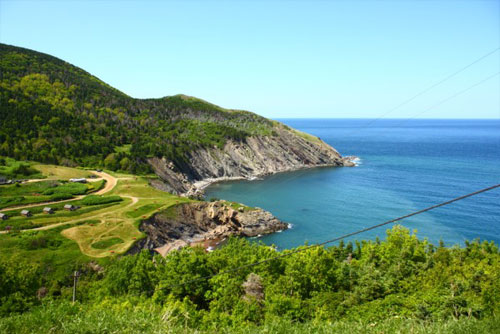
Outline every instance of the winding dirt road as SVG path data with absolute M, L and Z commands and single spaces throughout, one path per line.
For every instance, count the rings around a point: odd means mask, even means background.
M 101 178 L 95 179 L 91 182 L 100 181 L 98 180 L 102 179 L 106 180 L 105 186 L 101 189 L 91 194 L 97 195 L 101 195 L 106 193 L 112 190 L 116 186 L 117 182 L 117 178 L 114 177 L 104 172 L 91 172 Z M 12 210 L 29 208 L 44 205 L 51 205 L 71 201 L 78 200 L 83 198 L 89 194 L 80 195 L 70 199 L 58 201 L 44 202 L 35 203 L 27 205 L 16 206 L 0 209 L 0 212 L 3 212 Z M 44 181 L 42 178 L 36 181 Z

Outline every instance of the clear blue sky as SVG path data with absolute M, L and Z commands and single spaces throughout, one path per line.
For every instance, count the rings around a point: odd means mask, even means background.
M 271 118 L 294 117 L 377 117 L 429 86 L 492 50 L 500 46 L 500 1 L 492 1 L 193 1 L 16 1 L 0 0 L 0 41 L 51 54 L 80 67 L 133 97 L 159 97 L 181 93 L 199 97 L 224 107 L 250 110 Z M 425 118 L 500 118 L 500 75 L 482 84 L 419 117 Z M 500 52 L 496 52 L 449 81 L 388 116 L 408 118 L 500 70 Z

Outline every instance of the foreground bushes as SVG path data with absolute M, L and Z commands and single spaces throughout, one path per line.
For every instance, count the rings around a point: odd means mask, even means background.
M 392 318 L 377 322 L 344 321 L 326 322 L 294 322 L 277 317 L 270 319 L 261 325 L 247 324 L 237 327 L 229 327 L 222 324 L 214 324 L 217 329 L 207 330 L 192 329 L 184 326 L 190 314 L 184 313 L 174 314 L 168 309 L 145 303 L 134 306 L 126 302 L 113 303 L 112 307 L 105 305 L 73 305 L 69 302 L 62 303 L 49 303 L 44 307 L 38 307 L 31 312 L 0 319 L 0 332 L 21 334 L 38 333 L 105 334 L 109 333 L 132 334 L 140 333 L 151 334 L 181 333 L 185 334 L 220 333 L 249 334 L 267 333 L 278 334 L 316 333 L 320 334 L 344 333 L 410 333 L 419 334 L 423 333 L 444 334 L 496 333 L 500 325 L 500 321 L 496 318 L 487 319 L 479 321 L 473 318 L 468 318 L 433 321 L 399 318 Z
M 212 253 L 206 253 L 201 249 L 185 249 L 172 253 L 164 259 L 146 252 L 113 260 L 100 274 L 84 268 L 79 288 L 81 308 L 67 311 L 59 296 L 46 297 L 41 303 L 51 306 L 46 311 L 36 308 L 23 316 L 14 316 L 3 322 L 3 327 L 24 322 L 30 326 L 37 321 L 36 313 L 50 312 L 62 317 L 67 312 L 73 312 L 91 327 L 91 317 L 106 316 L 119 332 L 126 313 L 131 311 L 131 323 L 138 322 L 134 332 L 143 332 L 139 324 L 145 323 L 145 333 L 165 330 L 166 322 L 173 326 L 216 331 L 235 329 L 243 333 L 258 332 L 257 328 L 274 332 L 298 331 L 329 332 L 356 331 L 365 330 L 369 324 L 373 324 L 373 333 L 400 327 L 415 331 L 457 332 L 483 328 L 483 332 L 495 323 L 500 309 L 500 252 L 493 243 L 474 241 L 461 248 L 437 247 L 418 239 L 404 228 L 396 227 L 388 232 L 386 241 L 341 244 L 330 248 L 312 248 L 256 266 L 194 282 L 192 280 L 278 255 L 274 248 L 234 238 L 224 247 Z M 26 296 L 33 305 L 38 303 L 30 291 L 15 286 L 0 293 L 1 301 L 16 293 Z M 252 289 L 245 282 L 251 274 L 253 278 Z M 67 319 L 62 328 L 77 320 Z M 99 328 L 92 328 L 89 332 L 100 332 Z

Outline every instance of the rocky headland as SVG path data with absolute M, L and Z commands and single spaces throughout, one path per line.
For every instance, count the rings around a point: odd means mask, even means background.
M 343 157 L 333 148 L 316 137 L 283 126 L 276 128 L 276 136 L 251 136 L 242 141 L 228 140 L 222 149 L 216 147 L 199 149 L 190 153 L 188 158 L 190 163 L 181 170 L 173 163 L 164 158 L 152 158 L 148 161 L 160 179 L 151 182 L 153 186 L 165 191 L 184 196 L 202 196 L 204 188 L 215 182 L 244 179 L 253 179 L 280 172 L 292 171 L 307 168 L 330 166 L 354 166 L 353 157 Z
M 187 246 L 200 245 L 207 248 L 216 244 L 232 235 L 250 237 L 263 235 L 287 229 L 288 225 L 275 217 L 270 213 L 259 208 L 251 208 L 241 205 L 224 201 L 217 201 L 213 202 L 200 202 L 180 204 L 152 216 L 148 219 L 142 221 L 140 230 L 146 234 L 146 238 L 138 241 L 130 251 L 132 254 L 143 249 L 147 249 L 156 251 L 164 256 L 170 251 Z

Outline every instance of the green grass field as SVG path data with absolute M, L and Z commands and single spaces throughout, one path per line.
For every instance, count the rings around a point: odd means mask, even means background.
M 47 180 L 17 185 L 0 186 L 0 206 L 9 217 L 7 221 L 0 221 L 0 230 L 4 230 L 8 226 L 14 230 L 35 229 L 39 228 L 48 229 L 54 228 L 60 236 L 73 240 L 84 255 L 99 258 L 125 253 L 137 240 L 142 239 L 143 235 L 138 229 L 140 220 L 148 217 L 156 212 L 177 204 L 190 201 L 189 199 L 179 197 L 152 188 L 148 183 L 149 178 L 125 174 L 109 173 L 112 177 L 116 178 L 116 185 L 103 196 L 88 195 L 72 201 L 57 202 L 29 207 L 32 217 L 25 217 L 20 214 L 22 208 L 7 208 L 18 205 L 50 201 L 55 196 L 62 195 L 74 196 L 87 194 L 103 187 L 104 180 L 84 184 L 56 181 L 55 178 L 60 179 L 88 176 L 89 171 L 74 168 L 49 165 L 35 164 L 36 168 L 42 171 L 47 176 Z M 81 207 L 75 211 L 67 211 L 63 209 L 65 204 L 71 204 Z M 55 214 L 45 214 L 42 209 L 48 205 L 55 210 Z M 45 233 L 45 231 L 34 231 L 25 233 Z M 9 236 L 0 235 L 0 240 Z M 83 224 L 90 220 L 93 224 Z M 15 247 L 10 250 L 15 253 Z M 1 241 L 0 250 L 3 250 Z
M 92 174 L 87 170 L 81 169 L 62 166 L 43 164 L 35 163 L 31 166 L 36 169 L 40 171 L 44 177 L 50 180 L 68 180 L 71 178 L 88 178 Z
M 47 180 L 49 181 L 32 182 L 20 184 L 6 185 L 0 186 L 0 209 L 4 209 L 9 207 L 26 205 L 47 202 L 69 199 L 79 195 L 83 195 L 100 189 L 104 184 L 104 180 L 99 180 L 95 182 L 90 182 L 85 184 L 64 182 L 53 180 Z
M 92 226 L 77 226 L 69 228 L 63 231 L 62 234 L 78 243 L 82 252 L 87 255 L 94 257 L 105 257 L 126 252 L 135 242 L 144 236 L 138 229 L 140 220 L 148 217 L 157 212 L 177 204 L 190 201 L 189 199 L 183 198 L 160 191 L 149 186 L 147 178 L 125 174 L 109 173 L 117 178 L 117 184 L 114 189 L 109 192 L 106 196 L 114 196 L 118 195 L 126 199 L 125 201 L 102 213 L 98 213 L 89 218 L 100 220 L 99 223 Z M 116 243 L 105 241 L 105 240 L 120 239 L 124 242 Z M 99 247 L 95 247 L 96 242 Z M 101 247 L 103 245 L 107 245 L 107 247 Z
M 90 261 L 89 257 L 81 253 L 77 243 L 62 236 L 61 231 L 65 228 L 62 227 L 41 231 L 23 232 L 11 233 L 0 235 L 0 248 L 2 257 L 7 257 L 14 261 L 29 261 L 30 263 L 47 264 L 56 272 L 50 274 L 57 277 L 63 276 L 70 273 L 71 268 L 76 264 Z M 88 221 L 81 221 L 82 226 L 89 223 Z

